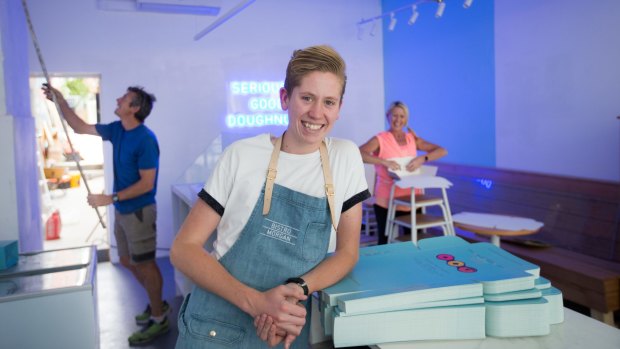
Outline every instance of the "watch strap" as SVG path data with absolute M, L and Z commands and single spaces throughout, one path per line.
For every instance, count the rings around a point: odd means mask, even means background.
M 293 277 L 295 278 L 290 278 L 286 280 L 285 284 L 294 283 L 295 283 L 301 287 L 303 289 L 304 295 L 308 296 L 309 292 L 309 289 L 305 280 L 299 277 Z

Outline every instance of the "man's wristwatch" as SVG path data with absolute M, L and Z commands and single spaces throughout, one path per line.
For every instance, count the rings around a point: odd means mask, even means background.
M 117 193 L 113 193 L 112 196 L 112 200 L 114 203 L 119 201 L 119 198 Z
M 290 278 L 286 280 L 285 284 L 294 283 L 295 283 L 301 287 L 303 289 L 304 295 L 308 296 L 309 292 L 309 291 L 306 281 L 299 277 L 293 277 L 295 278 Z

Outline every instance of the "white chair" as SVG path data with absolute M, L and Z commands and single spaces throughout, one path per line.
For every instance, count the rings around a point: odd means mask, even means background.
M 374 197 L 372 197 L 362 202 L 362 222 L 363 226 L 362 234 L 369 236 L 377 232 L 377 223 L 375 217 L 373 205 L 374 205 Z
M 386 223 L 386 234 L 388 237 L 388 242 L 392 242 L 397 238 L 399 225 L 411 229 L 411 237 L 413 244 L 417 243 L 417 230 L 435 227 L 441 227 L 445 235 L 455 236 L 452 218 L 446 191 L 453 184 L 443 177 L 434 176 L 438 168 L 431 166 L 423 166 L 419 174 L 407 176 L 395 181 L 391 189 L 390 194 L 388 211 Z M 397 186 L 401 188 L 412 188 L 410 197 L 394 197 L 394 193 Z M 411 214 L 395 217 L 397 206 L 407 206 L 411 208 Z M 441 210 L 442 216 L 435 216 L 426 214 L 426 208 L 432 206 L 438 206 Z M 442 194 L 437 196 L 428 195 L 426 190 L 434 190 L 438 189 Z M 422 189 L 424 193 L 416 195 L 416 189 Z M 415 213 L 418 208 L 422 209 L 422 213 Z
M 426 213 L 426 206 L 439 205 L 442 201 L 441 197 L 425 194 L 424 189 L 418 188 L 415 200 L 419 208 L 421 208 L 422 213 Z M 415 174 L 408 174 L 407 176 L 415 175 L 432 176 L 436 176 L 438 169 L 436 166 L 423 165 L 417 170 Z M 408 196 L 394 197 L 393 200 L 391 196 L 389 202 L 393 201 L 395 205 L 401 206 L 410 207 L 410 197 Z M 409 162 L 408 158 L 395 159 L 396 160 L 406 160 L 400 164 L 404 167 Z M 388 217 L 393 215 L 388 207 Z M 389 170 L 390 173 L 394 174 L 398 173 Z M 398 171 L 406 174 L 406 171 Z M 400 178 L 397 174 L 395 177 Z M 392 210 L 395 206 L 391 206 Z M 391 193 L 392 197 L 395 194 Z
M 375 202 L 374 196 L 372 196 L 374 191 L 375 173 L 374 166 L 370 165 L 365 165 L 365 174 L 368 185 L 368 189 L 371 194 L 371 197 L 362 202 L 362 219 L 363 229 L 361 232 L 363 235 L 370 236 L 371 234 L 376 233 L 378 228 L 377 225 L 373 206 Z

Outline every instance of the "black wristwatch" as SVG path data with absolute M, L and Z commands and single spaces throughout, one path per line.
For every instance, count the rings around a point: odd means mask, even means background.
M 299 277 L 293 277 L 295 278 L 290 278 L 286 280 L 285 284 L 294 283 L 295 283 L 301 287 L 303 289 L 304 295 L 308 296 L 309 292 L 309 291 L 306 281 Z
M 114 203 L 119 201 L 119 198 L 117 193 L 113 193 L 112 196 L 112 200 Z

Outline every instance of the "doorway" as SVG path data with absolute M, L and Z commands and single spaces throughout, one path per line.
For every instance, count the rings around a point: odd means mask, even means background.
M 104 191 L 105 185 L 103 167 L 103 143 L 100 137 L 76 134 L 69 126 L 63 127 L 62 121 L 54 103 L 46 99 L 41 90 L 42 84 L 47 80 L 42 76 L 31 76 L 30 81 L 31 107 L 36 126 L 36 140 L 38 147 L 38 160 L 40 175 L 41 208 L 42 218 L 44 249 L 49 250 L 74 247 L 94 244 L 100 252 L 109 250 L 108 231 L 101 225 L 96 211 L 87 204 L 87 184 L 91 193 L 100 193 Z M 100 76 L 95 75 L 57 74 L 50 78 L 51 85 L 60 91 L 76 114 L 89 124 L 94 124 L 100 121 L 99 102 Z M 98 210 L 104 222 L 107 215 L 103 206 Z M 78 160 L 82 171 L 76 166 Z

